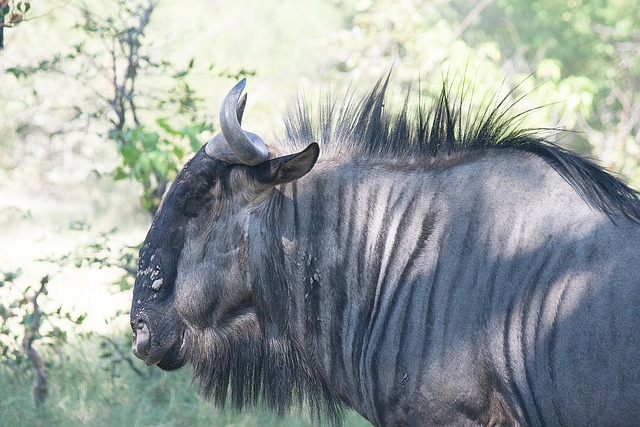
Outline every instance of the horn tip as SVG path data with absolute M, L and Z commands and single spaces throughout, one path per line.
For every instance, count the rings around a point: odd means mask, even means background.
M 240 91 L 244 90 L 244 89 L 246 85 L 246 78 L 242 78 L 235 86 L 234 89 L 239 89 Z

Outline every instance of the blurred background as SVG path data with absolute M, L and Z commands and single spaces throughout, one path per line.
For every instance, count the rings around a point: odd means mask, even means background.
M 429 99 L 447 80 L 452 91 L 468 101 L 471 110 L 497 106 L 505 96 L 512 115 L 526 112 L 522 125 L 567 130 L 550 133 L 556 143 L 593 158 L 637 189 L 640 183 L 640 3 L 626 0 L 273 0 L 110 0 L 0 0 L 0 229 L 0 426 L 214 425 L 218 426 L 311 425 L 306 417 L 295 414 L 283 420 L 261 410 L 241 415 L 219 410 L 198 398 L 187 369 L 166 375 L 131 358 L 128 310 L 138 251 L 161 197 L 178 170 L 202 144 L 218 131 L 217 114 L 222 97 L 239 78 L 248 77 L 249 101 L 243 125 L 268 140 L 283 130 L 282 115 L 301 92 L 311 94 L 331 91 L 339 97 L 349 85 L 366 89 L 392 68 L 390 102 L 412 90 Z M 360 416 L 349 413 L 346 425 L 368 426 Z

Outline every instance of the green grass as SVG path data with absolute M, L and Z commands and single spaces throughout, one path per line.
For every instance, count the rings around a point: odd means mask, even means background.
M 0 365 L 0 425 L 16 427 L 23 426 L 114 426 L 232 426 L 236 427 L 263 426 L 312 426 L 307 414 L 292 413 L 283 419 L 263 408 L 239 414 L 229 410 L 218 410 L 212 403 L 199 398 L 188 369 L 167 373 L 154 368 L 146 368 L 140 363 L 146 374 L 145 378 L 140 377 L 121 361 L 113 372 L 112 364 L 95 356 L 97 352 L 89 350 L 85 343 L 81 343 L 85 351 L 67 344 L 65 352 L 71 354 L 63 357 L 55 353 L 48 355 L 49 365 L 48 372 L 49 396 L 40 408 L 35 407 L 32 393 L 33 377 L 28 366 L 13 369 L 6 365 Z M 350 412 L 345 418 L 345 426 L 371 426 L 368 422 L 358 415 Z

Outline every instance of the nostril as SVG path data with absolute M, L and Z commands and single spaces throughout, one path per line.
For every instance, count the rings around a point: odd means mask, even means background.
M 148 327 L 146 323 L 140 320 L 138 320 L 134 333 L 132 345 L 132 350 L 135 356 L 139 358 L 144 360 L 148 352 L 150 345 L 150 335 Z

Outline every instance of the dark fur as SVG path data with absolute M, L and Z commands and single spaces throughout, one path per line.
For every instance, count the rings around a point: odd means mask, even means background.
M 303 358 L 292 343 L 275 334 L 261 330 L 256 320 L 254 330 L 242 330 L 231 325 L 226 328 L 189 331 L 186 336 L 186 343 L 183 349 L 187 360 L 192 364 L 195 378 L 199 379 L 201 392 L 204 397 L 211 398 L 222 408 L 230 396 L 232 407 L 238 410 L 255 406 L 257 402 L 262 402 L 282 415 L 295 404 L 300 408 L 308 408 L 318 421 L 336 425 L 340 423 L 341 415 L 341 404 L 324 384 L 312 375 L 305 365 Z

